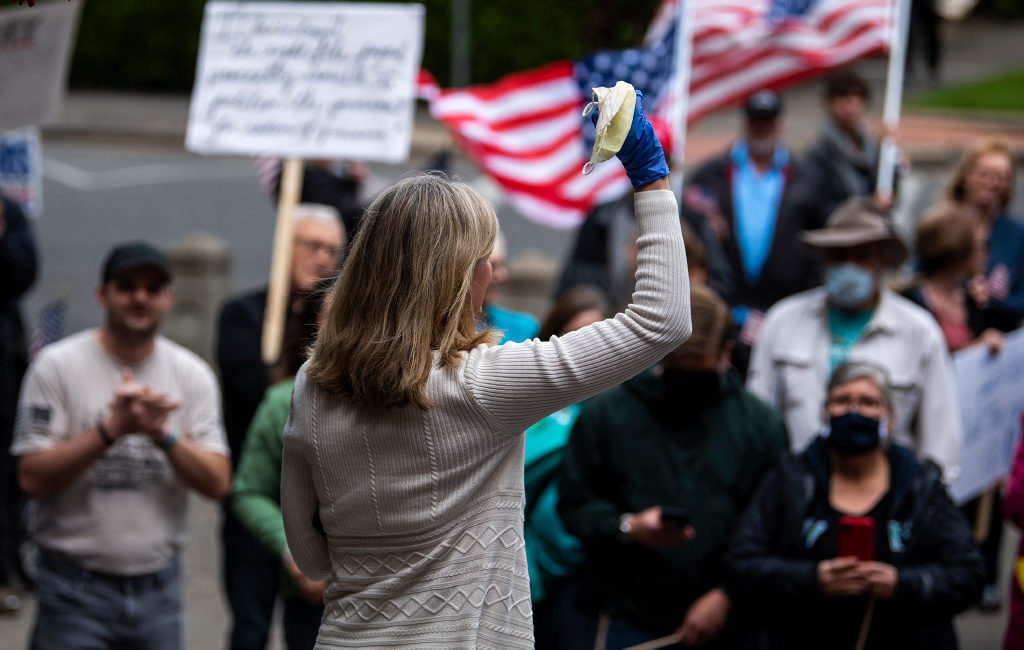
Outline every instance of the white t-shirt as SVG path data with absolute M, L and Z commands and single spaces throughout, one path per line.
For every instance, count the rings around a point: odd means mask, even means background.
M 145 434 L 124 435 L 68 487 L 40 502 L 34 537 L 42 548 L 69 557 L 87 569 L 121 575 L 139 575 L 161 570 L 176 556 L 186 539 L 187 489 L 176 476 L 166 454 Z M 126 365 L 109 354 L 99 341 L 99 331 L 91 328 L 45 348 L 29 368 L 22 387 L 11 454 L 19 456 L 52 448 L 96 424 L 106 411 Z M 214 373 L 196 354 L 158 335 L 152 355 L 131 368 L 135 381 L 167 395 L 181 405 L 169 416 L 169 427 L 201 448 L 228 455 L 220 408 L 220 395 Z

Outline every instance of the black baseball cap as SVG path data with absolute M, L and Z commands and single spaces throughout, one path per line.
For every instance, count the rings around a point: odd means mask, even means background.
M 113 248 L 108 254 L 102 268 L 102 282 L 106 284 L 120 274 L 130 269 L 140 267 L 149 267 L 158 271 L 163 278 L 164 282 L 169 282 L 171 278 L 170 268 L 167 259 L 163 253 L 148 243 L 138 241 L 121 244 Z
M 744 107 L 745 116 L 749 119 L 773 119 L 778 117 L 782 110 L 782 105 L 780 97 L 772 91 L 768 90 L 761 90 L 749 96 L 746 101 Z

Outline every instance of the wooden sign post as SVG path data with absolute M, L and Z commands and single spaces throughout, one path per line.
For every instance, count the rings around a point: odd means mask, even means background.
M 301 195 L 303 168 L 303 160 L 296 158 L 288 158 L 283 163 L 280 187 L 270 275 L 261 341 L 261 351 L 264 364 L 271 365 L 276 363 L 280 356 L 291 286 L 291 270 L 293 254 L 294 222 L 293 213 Z

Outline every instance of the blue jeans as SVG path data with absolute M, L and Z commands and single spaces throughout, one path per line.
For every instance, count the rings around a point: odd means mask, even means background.
M 44 554 L 38 569 L 36 588 L 38 603 L 35 624 L 30 643 L 31 650 L 65 649 L 70 650 L 180 650 L 182 646 L 182 590 L 177 559 L 159 572 L 139 576 L 125 577 L 89 571 L 66 559 Z

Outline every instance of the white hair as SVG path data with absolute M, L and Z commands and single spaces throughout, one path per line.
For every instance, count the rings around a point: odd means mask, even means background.
M 310 203 L 297 204 L 293 211 L 293 219 L 296 224 L 307 219 L 323 222 L 330 222 L 338 225 L 344 228 L 340 213 L 337 209 L 330 205 Z

